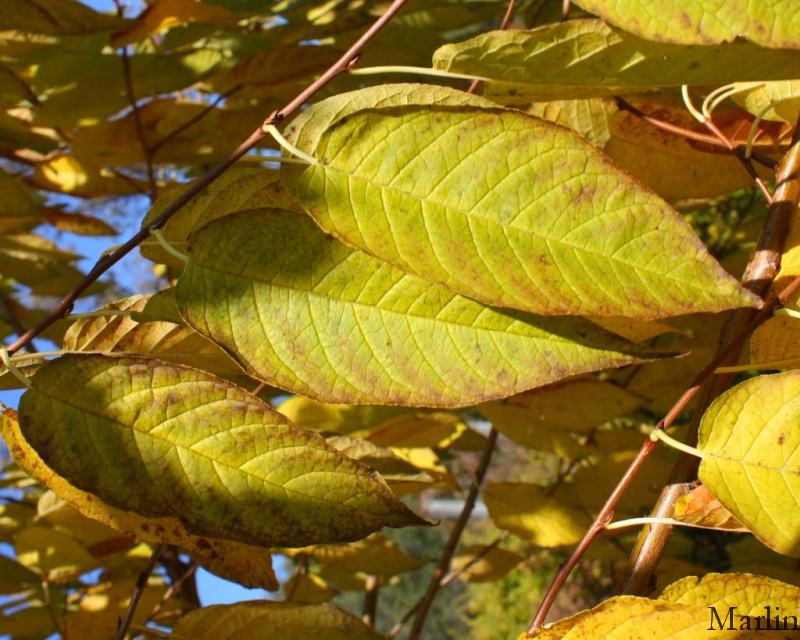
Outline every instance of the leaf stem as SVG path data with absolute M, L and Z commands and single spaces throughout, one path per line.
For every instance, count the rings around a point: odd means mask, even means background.
M 444 71 L 431 68 L 401 65 L 384 65 L 350 70 L 350 75 L 372 75 L 396 73 L 401 74 L 411 74 L 459 80 L 469 80 L 489 82 L 500 82 L 488 77 Z
M 443 577 L 448 573 L 453 556 L 476 503 L 480 489 L 487 472 L 495 449 L 498 436 L 498 432 L 493 427 L 488 435 L 487 441 L 472 483 L 465 499 L 464 505 L 452 530 L 432 576 L 427 589 L 421 600 L 420 605 L 407 640 L 419 640 L 432 604 L 440 588 Z
M 704 455 L 701 451 L 674 438 L 668 435 L 664 430 L 659 429 L 655 429 L 649 434 L 652 441 L 661 441 L 673 448 L 688 454 L 702 459 Z

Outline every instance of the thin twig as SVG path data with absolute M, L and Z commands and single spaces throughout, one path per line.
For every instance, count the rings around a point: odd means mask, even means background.
M 115 640 L 124 640 L 127 634 L 134 617 L 138 604 L 148 583 L 149 578 L 157 563 L 164 548 L 164 544 L 158 544 L 154 548 L 147 566 L 140 572 L 127 610 L 124 616 L 120 622 L 115 636 Z
M 262 127 L 258 127 L 225 159 L 197 180 L 147 227 L 143 228 L 113 252 L 101 258 L 78 285 L 57 304 L 50 314 L 11 344 L 7 351 L 12 354 L 28 344 L 33 339 L 55 322 L 69 313 L 78 297 L 109 269 L 150 235 L 151 230 L 160 228 L 178 211 L 265 138 L 266 135 Z M 322 75 L 285 106 L 268 117 L 264 124 L 275 124 L 291 115 L 301 107 L 336 76 L 348 70 L 360 56 L 363 48 L 402 8 L 409 0 L 394 0 L 384 14 L 380 16 L 366 32 Z
M 197 114 L 185 122 L 168 133 L 158 141 L 149 147 L 150 155 L 154 156 L 160 148 L 201 120 L 207 115 L 216 109 L 218 104 L 243 88 L 245 85 L 239 84 L 224 92 L 218 95 L 213 101 Z
M 148 194 L 152 203 L 157 195 L 157 185 L 153 163 L 152 154 L 148 145 L 144 130 L 140 109 L 134 92 L 131 67 L 127 47 L 121 47 L 121 54 L 126 90 L 132 110 L 136 134 L 144 156 L 149 188 Z
M 368 575 L 366 581 L 366 585 L 364 603 L 364 607 L 362 617 L 363 622 L 370 628 L 374 628 L 376 619 L 378 601 L 380 584 L 380 578 L 376 575 Z
M 790 220 L 800 201 L 800 145 L 796 141 L 778 165 L 774 198 L 770 206 L 757 247 L 742 276 L 742 285 L 762 297 L 766 295 L 779 272 L 784 243 L 789 231 Z M 652 587 L 656 570 L 671 535 L 672 527 L 668 525 L 655 525 L 642 530 L 630 559 L 628 571 L 622 586 L 622 593 L 638 595 L 648 594 Z M 696 441 L 700 418 L 710 402 L 728 388 L 733 379 L 731 375 L 723 375 L 709 379 L 704 386 L 701 401 L 688 430 L 687 438 L 690 445 Z M 720 339 L 720 348 L 724 348 L 753 318 L 754 310 L 745 308 L 736 310 L 724 323 Z M 683 455 L 672 468 L 667 484 L 676 487 L 691 480 L 696 476 L 697 461 Z M 662 492 L 651 514 L 658 517 L 671 517 L 675 504 L 682 494 L 678 489 Z M 728 362 L 733 363 L 738 360 L 740 348 L 730 354 Z
M 453 556 L 458 545 L 462 534 L 469 520 L 494 452 L 499 432 L 492 428 L 488 436 L 487 441 L 472 483 L 465 499 L 464 505 L 446 543 L 422 600 L 410 632 L 408 636 L 409 640 L 418 640 L 422 632 L 428 614 L 441 585 L 442 578 L 448 573 Z
M 55 630 L 59 635 L 62 640 L 68 640 L 65 630 L 62 627 L 59 621 L 53 606 L 51 594 L 49 586 L 49 581 L 46 575 L 42 575 L 42 588 L 44 599 L 47 609 Z
M 724 143 L 715 135 L 704 134 L 657 118 L 646 113 L 631 104 L 621 97 L 615 98 L 618 107 L 622 110 L 629 112 L 646 122 L 661 129 L 699 143 L 704 143 L 712 146 L 725 147 Z M 768 168 L 773 169 L 776 163 L 767 156 L 755 152 L 751 154 L 751 158 Z M 738 145 L 736 148 L 736 154 L 744 154 L 745 145 Z
M 444 588 L 450 584 L 463 573 L 479 562 L 508 537 L 508 532 L 503 532 L 490 543 L 485 546 L 466 563 L 458 568 L 451 571 L 440 581 L 440 588 Z M 420 598 L 401 618 L 392 628 L 386 636 L 390 640 L 398 635 L 404 626 L 417 612 L 421 606 L 424 598 L 424 594 Z
M 557 596 L 570 574 L 591 544 L 613 517 L 617 504 L 646 460 L 655 448 L 656 442 L 648 437 L 577 546 L 569 558 L 559 571 L 549 586 L 533 620 L 526 632 L 531 636 L 544 621 Z M 800 275 L 792 280 L 790 284 L 779 293 L 768 298 L 746 327 L 698 374 L 693 383 L 681 396 L 655 428 L 661 430 L 669 428 L 697 395 L 703 385 L 714 373 L 715 369 L 730 358 L 756 328 L 773 314 L 774 309 L 783 305 L 788 298 L 800 289 Z
M 13 299 L 4 291 L 0 290 L 0 304 L 2 306 L 8 321 L 14 332 L 19 336 L 23 335 L 27 331 L 15 312 Z M 33 353 L 38 352 L 32 341 L 26 346 L 26 351 Z
M 513 18 L 516 0 L 509 0 L 505 13 L 499 26 L 499 30 L 506 30 L 510 24 Z M 474 93 L 482 80 L 474 79 L 467 90 L 467 93 Z
M 154 620 L 166 604 L 176 593 L 180 591 L 184 583 L 189 579 L 194 576 L 199 566 L 198 564 L 193 562 L 185 572 L 177 580 L 172 583 L 162 596 L 159 602 L 153 608 L 144 624 Z

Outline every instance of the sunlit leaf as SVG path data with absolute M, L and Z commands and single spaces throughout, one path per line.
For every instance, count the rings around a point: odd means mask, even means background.
M 643 319 L 753 305 L 754 298 L 716 264 L 690 229 L 668 205 L 626 175 L 578 135 L 519 112 L 471 108 L 407 107 L 360 112 L 336 122 L 323 136 L 317 151 L 318 163 L 308 168 L 299 179 L 299 194 L 305 209 L 325 231 L 405 270 L 491 304 L 547 314 L 585 314 Z
M 800 372 L 791 371 L 780 374 L 759 376 L 741 383 L 715 400 L 703 416 L 698 437 L 698 448 L 704 456 L 699 469 L 699 478 L 730 511 L 767 546 L 786 555 L 800 556 L 800 520 L 786 515 L 797 512 L 800 507 L 800 434 L 795 427 L 800 416 Z
M 800 80 L 786 80 L 762 83 L 753 83 L 751 89 L 736 94 L 734 99 L 748 110 L 751 114 L 765 119 L 786 122 L 794 125 L 800 115 Z M 745 88 L 744 82 L 740 87 Z
M 773 51 L 748 43 L 738 43 L 714 46 L 688 46 L 666 42 L 667 38 L 661 36 L 647 40 L 614 28 L 599 20 L 581 19 L 546 25 L 529 31 L 519 30 L 491 31 L 462 42 L 446 45 L 435 52 L 432 66 L 446 71 L 476 75 L 506 84 L 490 84 L 490 95 L 496 94 L 504 102 L 525 103 L 537 99 L 571 98 L 638 93 L 658 87 L 678 87 L 683 84 L 694 85 L 722 84 L 750 80 L 782 80 L 800 76 L 800 53 L 793 51 Z M 671 18 L 673 11 L 646 8 L 643 13 Z M 579 4 L 598 4 L 608 0 L 585 0 Z
M 100 564 L 76 538 L 68 532 L 42 526 L 34 525 L 21 530 L 15 535 L 14 544 L 18 561 L 25 566 L 32 569 L 45 576 L 52 582 L 72 579 L 85 572 L 97 568 Z
M 282 175 L 277 171 L 247 168 L 234 168 L 227 172 L 168 220 L 161 230 L 165 238 L 180 251 L 186 251 L 186 243 L 191 233 L 209 222 L 243 210 L 270 208 L 301 210 L 300 206 L 293 194 L 284 183 Z M 142 255 L 150 260 L 179 267 L 183 266 L 154 239 L 150 237 L 141 244 Z M 181 187 L 162 195 L 144 218 L 142 225 L 147 226 L 184 192 L 189 187 Z
M 355 406 L 343 404 L 330 404 L 297 395 L 286 399 L 277 409 L 291 421 L 298 426 L 320 431 L 347 434 L 371 428 L 393 418 L 407 413 L 408 409 L 392 406 Z
M 590 521 L 584 512 L 568 506 L 562 501 L 549 495 L 547 491 L 541 487 L 533 484 L 505 482 L 489 484 L 484 491 L 484 498 L 493 522 L 498 527 L 510 531 L 538 546 L 551 547 L 574 545 L 580 540 Z
M 78 319 L 70 327 L 64 336 L 62 347 L 68 351 L 91 351 L 126 354 L 145 354 L 154 356 L 164 361 L 196 367 L 223 376 L 244 378 L 242 371 L 231 358 L 209 340 L 184 325 L 165 321 L 137 322 L 131 314 L 143 312 L 151 296 L 139 294 L 106 305 L 99 310 L 103 315 Z
M 702 45 L 733 41 L 744 38 L 765 47 L 784 48 L 800 48 L 800 38 L 798 32 L 800 21 L 795 4 L 790 0 L 738 4 L 726 3 L 712 5 L 696 0 L 629 0 L 625 2 L 617 2 L 610 0 L 577 0 L 576 4 L 627 30 L 653 40 Z
M 788 613 L 793 615 L 800 607 L 800 587 L 783 583 L 773 579 L 757 575 L 737 573 L 710 573 L 702 577 L 688 576 L 666 587 L 659 597 L 660 599 L 682 604 L 697 605 L 708 608 L 713 607 L 724 615 L 728 612 L 730 607 L 736 607 L 736 616 L 764 616 L 766 604 L 782 617 Z
M 755 369 L 760 364 L 774 363 L 779 362 L 782 369 L 800 367 L 800 319 L 785 315 L 777 315 L 770 318 L 759 326 L 752 334 L 749 343 L 749 362 L 753 363 Z
M 677 520 L 699 526 L 711 528 L 742 532 L 747 531 L 705 486 L 700 485 L 681 497 L 675 504 L 672 517 Z
M 179 308 L 188 324 L 233 353 L 250 374 L 272 385 L 324 401 L 447 407 L 469 405 L 481 400 L 505 396 L 580 372 L 635 362 L 645 354 L 575 318 L 546 318 L 491 309 L 402 271 L 327 237 L 306 218 L 291 212 L 246 212 L 211 223 L 194 234 L 190 247 L 191 257 L 175 289 Z
M 20 401 L 20 429 L 26 440 L 55 471 L 80 488 L 117 507 L 151 517 L 178 516 L 193 533 L 231 539 L 252 544 L 294 546 L 319 542 L 357 539 L 381 527 L 424 523 L 396 499 L 376 473 L 327 446 L 317 434 L 299 429 L 244 390 L 202 372 L 142 358 L 107 358 L 100 356 L 65 356 L 44 366 L 34 377 L 34 386 Z M 89 458 L 107 463 L 89 467 L 83 462 Z

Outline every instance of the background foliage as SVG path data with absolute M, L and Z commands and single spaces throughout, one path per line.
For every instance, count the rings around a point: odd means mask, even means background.
M 798 251 L 800 22 L 790 0 L 713 12 L 705 0 L 646 2 L 521 0 L 500 24 L 507 3 L 496 0 L 202 0 L 165 0 L 100 7 L 75 0 L 3 0 L 0 10 L 0 325 L 6 407 L 0 427 L 7 450 L 0 480 L 0 635 L 18 638 L 65 637 L 507 638 L 522 634 L 542 597 L 559 593 L 541 638 L 696 637 L 708 627 L 707 606 L 739 607 L 735 628 L 770 604 L 788 612 L 800 609 L 800 488 L 798 435 Z M 245 587 L 267 589 L 269 599 L 202 608 L 195 582 L 198 567 Z M 631 464 L 637 475 L 613 508 L 614 521 L 657 515 L 676 527 L 671 536 L 641 520 L 604 530 L 606 501 Z M 107 254 L 141 228 L 138 254 L 96 272 L 78 250 Z M 214 182 L 203 177 L 256 129 L 253 147 Z M 579 564 L 567 585 L 547 586 L 568 557 Z M 403 9 L 351 53 L 362 33 L 401 4 Z M 681 396 L 698 375 L 704 390 L 695 397 Z M 595 544 L 570 556 L 588 530 Z M 315 95 L 283 112 L 310 85 Z M 282 131 L 276 138 L 259 130 L 264 121 Z

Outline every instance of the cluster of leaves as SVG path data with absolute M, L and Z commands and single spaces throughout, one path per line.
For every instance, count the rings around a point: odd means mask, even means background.
M 465 521 L 480 486 L 491 524 L 439 564 L 434 583 L 501 581 L 513 571 L 530 572 L 543 551 L 557 553 L 578 543 L 655 424 L 717 352 L 725 314 L 763 304 L 739 279 L 770 211 L 752 180 L 774 180 L 773 164 L 789 152 L 799 111 L 800 41 L 792 2 L 707 14 L 703 0 L 632 2 L 581 0 L 564 22 L 559 1 L 520 2 L 513 29 L 494 30 L 505 2 L 410 1 L 366 46 L 358 69 L 338 75 L 275 139 L 265 141 L 181 208 L 139 246 L 163 284 L 56 323 L 40 336 L 59 347 L 55 359 L 32 351 L 6 358 L 0 388 L 26 388 L 18 406 L 0 417 L 0 431 L 13 459 L 4 470 L 0 533 L 15 557 L 2 556 L 0 633 L 18 637 L 111 637 L 124 617 L 134 633 L 193 637 L 380 638 L 373 622 L 378 592 L 437 559 L 407 552 L 380 529 L 435 525 L 424 513 L 425 495 L 466 495 Z M 4 0 L 0 12 L 0 259 L 3 337 L 22 334 L 83 280 L 75 255 L 50 241 L 54 233 L 114 235 L 108 221 L 81 212 L 110 198 L 153 200 L 140 226 L 148 231 L 204 171 L 335 62 L 387 7 L 373 0 L 252 2 L 233 0 L 154 0 L 135 16 L 102 14 L 75 0 Z M 784 371 L 750 378 L 720 396 L 703 413 L 694 454 L 702 458 L 694 486 L 676 505 L 670 519 L 730 540 L 722 568 L 697 557 L 703 533 L 675 536 L 658 577 L 659 599 L 620 595 L 535 633 L 542 638 L 696 637 L 709 626 L 708 606 L 737 607 L 736 627 L 769 604 L 791 612 L 800 607 L 795 558 L 800 557 L 799 389 L 800 321 L 792 301 L 754 331 L 739 368 Z M 660 445 L 615 509 L 619 520 L 648 514 L 669 476 L 675 453 Z M 201 608 L 191 584 L 196 565 L 246 586 L 282 591 L 282 599 Z M 622 576 L 634 539 L 624 529 L 607 531 L 586 556 L 602 575 Z M 792 211 L 774 294 L 800 276 L 800 217 Z M 437 84 L 379 83 L 380 64 L 411 66 Z M 735 99 L 705 102 L 718 134 L 712 135 L 680 101 L 687 92 Z M 348 591 L 365 592 L 366 622 L 328 602 Z M 517 460 L 539 454 L 547 470 L 524 463 L 489 465 L 500 433 L 497 458 Z M 290 576 L 275 576 L 272 555 L 281 554 L 297 568 Z M 687 417 L 664 438 L 692 438 Z M 412 637 L 418 638 L 429 603 L 422 599 Z M 479 79 L 482 96 L 466 91 L 466 78 Z M 745 144 L 757 165 L 730 151 Z M 109 281 L 84 291 L 94 297 Z

